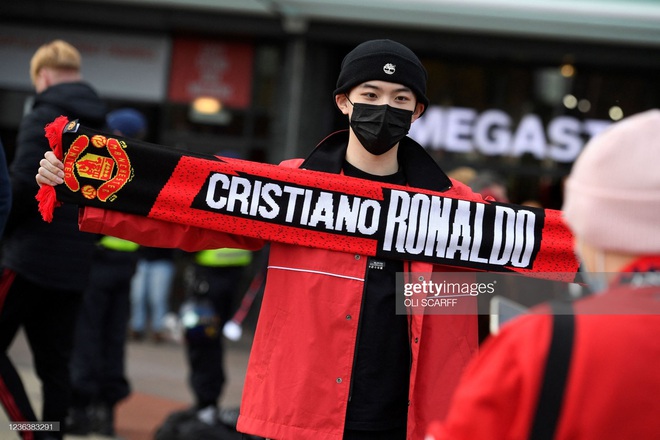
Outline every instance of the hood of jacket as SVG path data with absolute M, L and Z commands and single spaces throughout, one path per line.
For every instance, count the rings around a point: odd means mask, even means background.
M 70 120 L 79 119 L 87 126 L 98 129 L 104 127 L 107 108 L 97 93 L 91 86 L 84 82 L 70 82 L 53 85 L 42 92 L 36 95 L 33 105 L 35 109 L 43 105 L 49 105 L 59 108 Z

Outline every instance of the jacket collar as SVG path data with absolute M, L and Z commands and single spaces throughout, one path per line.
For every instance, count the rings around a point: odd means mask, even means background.
M 433 159 L 419 144 L 409 137 L 405 137 L 400 141 L 398 149 L 398 161 L 402 168 L 409 186 L 443 193 L 452 187 L 452 182 Z M 300 168 L 339 174 L 341 171 L 348 143 L 348 130 L 343 130 L 334 133 L 325 138 L 307 157 L 302 164 Z

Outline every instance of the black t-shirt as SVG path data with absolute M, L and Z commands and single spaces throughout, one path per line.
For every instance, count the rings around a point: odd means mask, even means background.
M 353 371 L 350 399 L 348 403 L 346 422 L 346 429 L 372 431 L 387 430 L 406 426 L 410 367 L 410 347 L 408 333 L 408 320 L 406 315 L 396 315 L 395 308 L 396 272 L 403 272 L 403 261 L 370 257 L 368 261 Z M 402 185 L 406 183 L 405 175 L 400 171 L 390 176 L 376 176 L 361 171 L 345 161 L 343 169 L 345 175 L 378 181 Z

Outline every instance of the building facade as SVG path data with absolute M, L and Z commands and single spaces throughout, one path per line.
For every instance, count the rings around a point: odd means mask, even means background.
M 288 0 L 96 1 L 24 0 L 0 5 L 0 134 L 11 159 L 18 123 L 33 93 L 28 74 L 29 59 L 38 46 L 57 37 L 68 40 L 83 52 L 83 76 L 99 90 L 110 107 L 133 106 L 146 112 L 150 122 L 149 141 L 182 149 L 210 153 L 235 152 L 249 159 L 274 163 L 286 158 L 306 155 L 328 132 L 347 127 L 347 120 L 335 109 L 332 93 L 343 55 L 360 42 L 372 38 L 393 38 L 413 48 L 429 71 L 428 95 L 431 104 L 424 117 L 414 124 L 410 135 L 423 145 L 447 171 L 462 166 L 494 171 L 505 179 L 512 203 L 533 199 L 550 209 L 561 206 L 562 181 L 587 140 L 615 120 L 660 105 L 660 7 L 649 1 L 584 0 L 572 2 L 465 1 L 347 2 Z

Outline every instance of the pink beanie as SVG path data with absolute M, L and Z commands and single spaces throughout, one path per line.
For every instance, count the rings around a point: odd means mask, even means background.
M 597 248 L 634 254 L 660 254 L 660 110 L 654 109 L 628 117 L 612 125 L 589 142 L 575 163 L 566 184 L 563 211 L 564 218 L 576 237 Z

